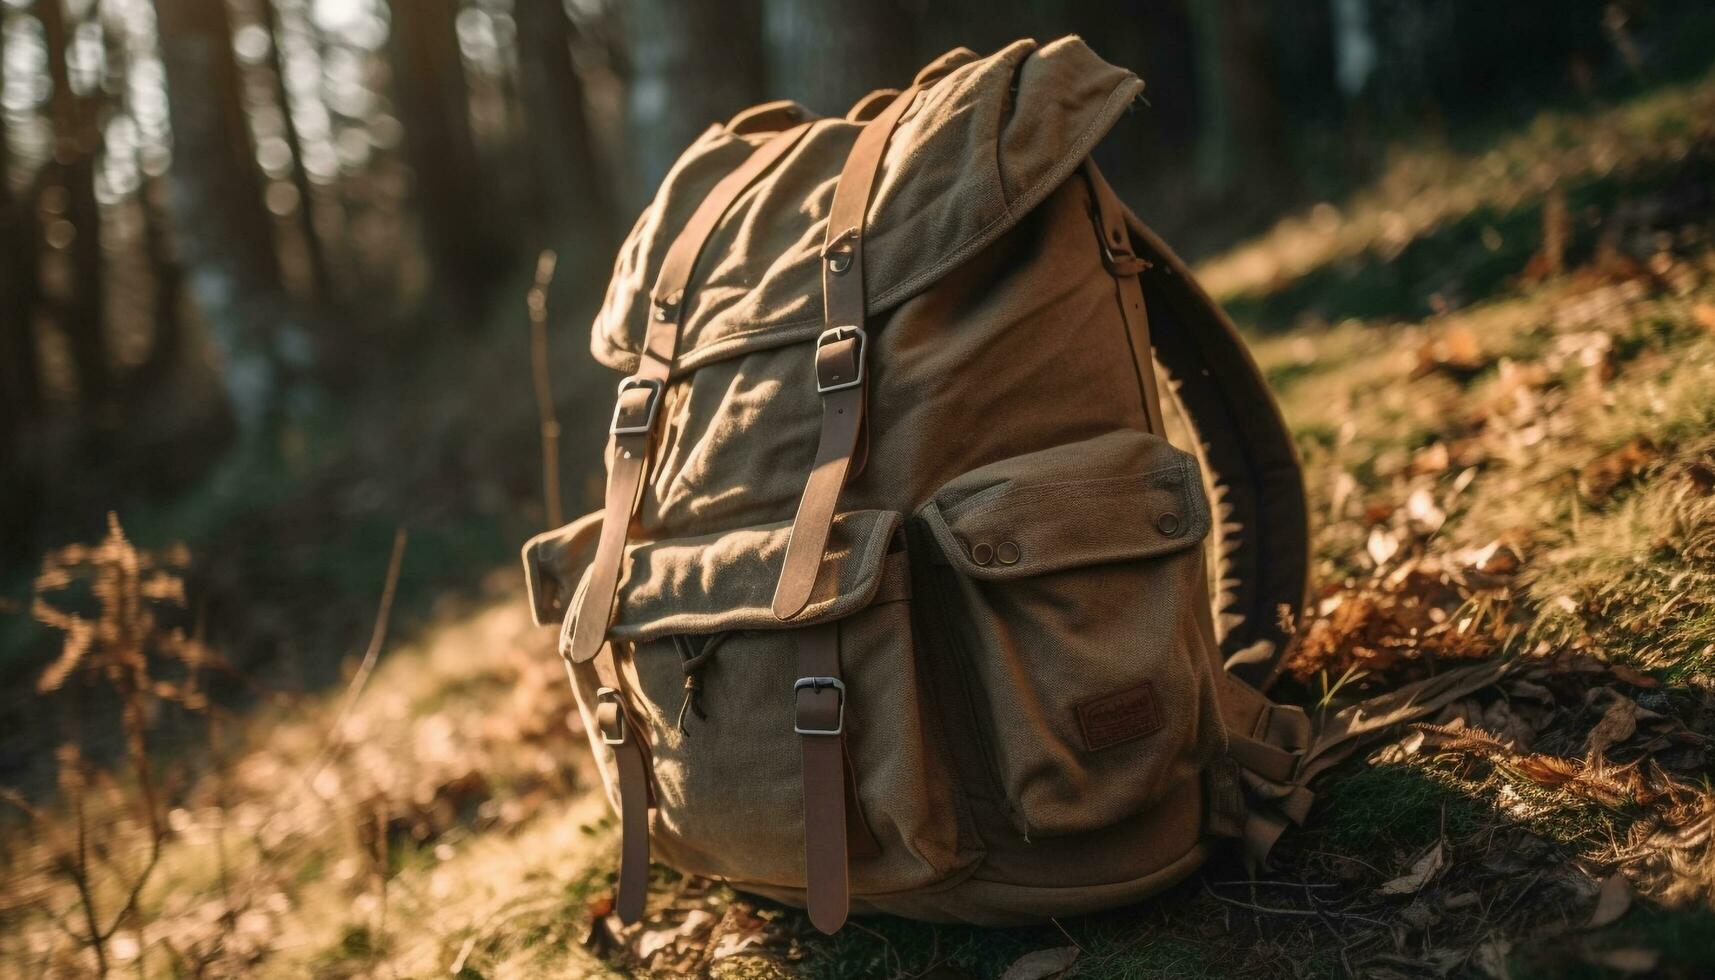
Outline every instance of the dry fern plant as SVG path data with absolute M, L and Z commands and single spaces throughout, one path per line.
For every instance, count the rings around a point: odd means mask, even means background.
M 32 613 L 39 622 L 64 634 L 59 655 L 38 678 L 38 693 L 57 700 L 66 738 L 56 754 L 62 809 L 51 816 L 16 793 L 4 790 L 4 799 L 23 812 L 47 849 L 40 869 L 68 880 L 77 898 L 71 908 L 56 907 L 55 890 L 33 888 L 37 905 L 79 948 L 90 951 L 98 973 L 106 974 L 112 961 L 110 943 L 121 928 L 142 929 L 139 900 L 158 863 L 167 834 L 160 782 L 151 758 L 150 731 L 168 703 L 200 715 L 208 706 L 198 680 L 214 660 L 207 648 L 164 614 L 186 607 L 182 571 L 189 560 L 182 547 L 155 553 L 140 551 L 127 538 L 116 515 L 109 515 L 107 536 L 98 543 L 70 545 L 48 553 L 35 580 Z M 86 742 L 113 721 L 122 736 L 122 752 L 106 767 Z M 112 706 L 117 718 L 88 717 Z

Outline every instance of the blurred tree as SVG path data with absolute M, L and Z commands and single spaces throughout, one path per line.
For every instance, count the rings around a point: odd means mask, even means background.
M 80 408 L 97 419 L 112 412 L 113 379 L 106 340 L 101 213 L 96 194 L 96 167 L 102 144 L 98 85 L 90 85 L 91 93 L 80 94 L 72 87 L 68 59 L 71 44 L 64 0 L 38 0 L 33 9 L 42 26 L 52 90 L 54 221 L 61 230 L 51 241 L 65 250 L 70 271 L 52 304 L 75 366 Z M 98 16 L 100 6 L 92 3 L 85 16 Z M 97 434 L 105 425 L 87 427 L 85 434 Z
M 283 138 L 291 155 L 291 181 L 296 194 L 295 215 L 304 250 L 304 261 L 311 300 L 324 306 L 333 298 L 324 246 L 315 221 L 313 190 L 304 161 L 304 146 L 296 120 L 286 72 L 286 63 L 281 44 L 283 34 L 276 0 L 260 0 L 257 13 L 268 36 L 269 67 L 274 81 L 274 93 L 280 108 Z
M 764 100 L 759 9 L 755 0 L 715 3 L 698 0 L 631 0 L 622 6 L 628 65 L 625 131 L 633 181 L 627 191 L 632 203 L 639 204 L 650 196 L 675 160 L 708 125 L 723 122 L 738 110 Z
M 915 22 L 900 0 L 872 0 L 858 4 L 844 0 L 763 0 L 763 16 L 770 96 L 797 100 L 821 115 L 843 115 L 856 100 L 876 88 L 902 88 L 908 85 L 918 65 L 913 42 Z
M 517 27 L 520 92 L 537 205 L 533 216 L 538 226 L 535 247 L 556 247 L 570 270 L 583 276 L 599 273 L 617 247 L 613 201 L 595 153 L 582 83 L 571 54 L 576 28 L 559 0 L 517 0 L 514 9 Z
M 411 174 L 411 195 L 421 222 L 435 287 L 454 303 L 459 316 L 474 325 L 483 295 L 501 273 L 511 253 L 503 245 L 493 208 L 494 195 L 483 192 L 488 183 L 472 134 L 469 97 L 456 27 L 460 0 L 393 0 L 390 44 L 393 62 L 393 94 L 404 128 L 406 154 Z
M 1202 123 L 1197 144 L 1198 185 L 1205 193 L 1220 194 L 1230 190 L 1241 177 L 1253 192 L 1258 184 L 1275 185 L 1290 174 L 1280 163 L 1288 158 L 1267 31 L 1266 12 L 1262 0 L 1194 0 L 1189 4 L 1197 48 L 1198 84 L 1197 95 Z
M 37 205 L 39 181 L 32 175 L 21 192 L 14 192 L 11 144 L 6 110 L 0 109 L 0 462 L 0 564 L 7 566 L 28 561 L 36 552 L 42 488 L 38 446 L 41 433 L 41 398 L 35 337 L 40 239 Z M 0 30 L 0 65 L 6 65 L 6 31 Z M 6 106 L 6 72 L 0 72 L 0 107 Z
M 171 173 L 172 201 L 177 239 L 191 273 L 193 295 L 223 350 L 222 378 L 230 405 L 245 437 L 254 436 L 272 420 L 281 403 L 281 348 L 296 328 L 280 283 L 272 220 L 263 203 L 262 180 L 245 115 L 240 72 L 233 51 L 229 13 L 224 0 L 155 0 L 173 139 Z

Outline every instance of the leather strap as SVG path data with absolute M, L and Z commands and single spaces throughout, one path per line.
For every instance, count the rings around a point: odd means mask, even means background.
M 635 720 L 626 709 L 618 687 L 604 686 L 598 690 L 596 712 L 597 727 L 602 739 L 614 752 L 618 777 L 621 826 L 621 856 L 615 908 L 622 921 L 628 924 L 641 920 L 647 895 L 649 856 L 648 814 L 649 806 L 649 766 Z M 603 656 L 597 663 L 610 659 Z
M 624 923 L 638 922 L 644 912 L 649 864 L 649 759 L 640 728 L 627 710 L 623 678 L 613 662 L 612 646 L 605 644 L 629 530 L 642 489 L 662 397 L 676 354 L 686 306 L 685 293 L 697 261 L 712 232 L 739 196 L 793 147 L 811 128 L 806 122 L 773 137 L 716 184 L 669 247 L 652 294 L 652 311 L 636 373 L 621 382 L 610 432 L 609 467 L 601 530 L 585 585 L 568 622 L 570 636 L 563 635 L 562 651 L 571 665 L 593 663 L 601 681 L 596 712 L 601 738 L 615 753 L 621 812 L 621 861 L 615 908 Z
M 781 158 L 810 130 L 811 123 L 804 123 L 780 133 L 752 153 L 745 162 L 721 179 L 702 201 L 665 255 L 652 295 L 651 315 L 636 373 L 621 381 L 610 431 L 609 473 L 604 502 L 602 530 L 588 581 L 576 611 L 569 656 L 580 664 L 597 655 L 609 627 L 627 538 L 643 486 L 663 393 L 675 358 L 686 307 L 685 292 L 699 256 L 716 226 L 738 197 Z
M 1083 171 L 1090 188 L 1093 205 L 1092 219 L 1095 223 L 1105 265 L 1114 277 L 1140 388 L 1143 394 L 1149 429 L 1152 433 L 1166 437 L 1146 308 L 1138 276 L 1152 265 L 1134 254 L 1126 224 L 1124 208 L 1092 159 L 1085 158 Z
M 847 829 L 847 782 L 844 743 L 845 690 L 840 676 L 838 622 L 812 625 L 796 631 L 799 676 L 795 688 L 795 731 L 802 738 L 803 804 L 807 912 L 812 923 L 823 933 L 832 934 L 842 926 L 849 912 Z
M 623 922 L 632 923 L 641 919 L 647 895 L 649 856 L 648 812 L 653 802 L 649 774 L 652 770 L 649 752 L 635 715 L 630 711 L 624 692 L 626 685 L 616 663 L 612 644 L 603 644 L 597 657 L 582 663 L 574 662 L 569 655 L 571 621 L 569 617 L 561 633 L 561 651 L 573 689 L 583 689 L 578 676 L 583 672 L 590 674 L 598 693 L 593 708 L 595 733 L 612 750 L 615 759 L 621 826 L 621 856 L 615 907 Z
M 862 130 L 847 157 L 831 203 L 823 250 L 824 332 L 817 341 L 814 360 L 818 387 L 823 399 L 823 420 L 816 457 L 799 504 L 772 606 L 775 616 L 783 621 L 799 614 L 810 601 L 839 497 L 857 455 L 865 407 L 867 341 L 862 240 L 871 196 L 890 137 L 921 88 L 915 84 L 898 95 L 895 100 Z

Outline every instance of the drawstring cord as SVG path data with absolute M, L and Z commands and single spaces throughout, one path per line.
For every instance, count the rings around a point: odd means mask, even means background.
M 682 668 L 685 674 L 684 683 L 685 694 L 677 715 L 676 726 L 682 735 L 689 737 L 686 721 L 687 710 L 694 711 L 699 720 L 707 720 L 700 701 L 702 669 L 709 663 L 730 634 L 721 633 L 706 637 L 699 651 L 693 645 L 692 637 L 685 635 L 673 635 L 673 641 L 682 659 Z

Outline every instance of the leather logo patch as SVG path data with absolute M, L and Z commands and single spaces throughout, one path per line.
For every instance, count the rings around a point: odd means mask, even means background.
M 1146 682 L 1141 685 L 1118 693 L 1089 700 L 1075 706 L 1086 749 L 1097 751 L 1145 736 L 1159 729 L 1161 724 L 1151 685 Z

